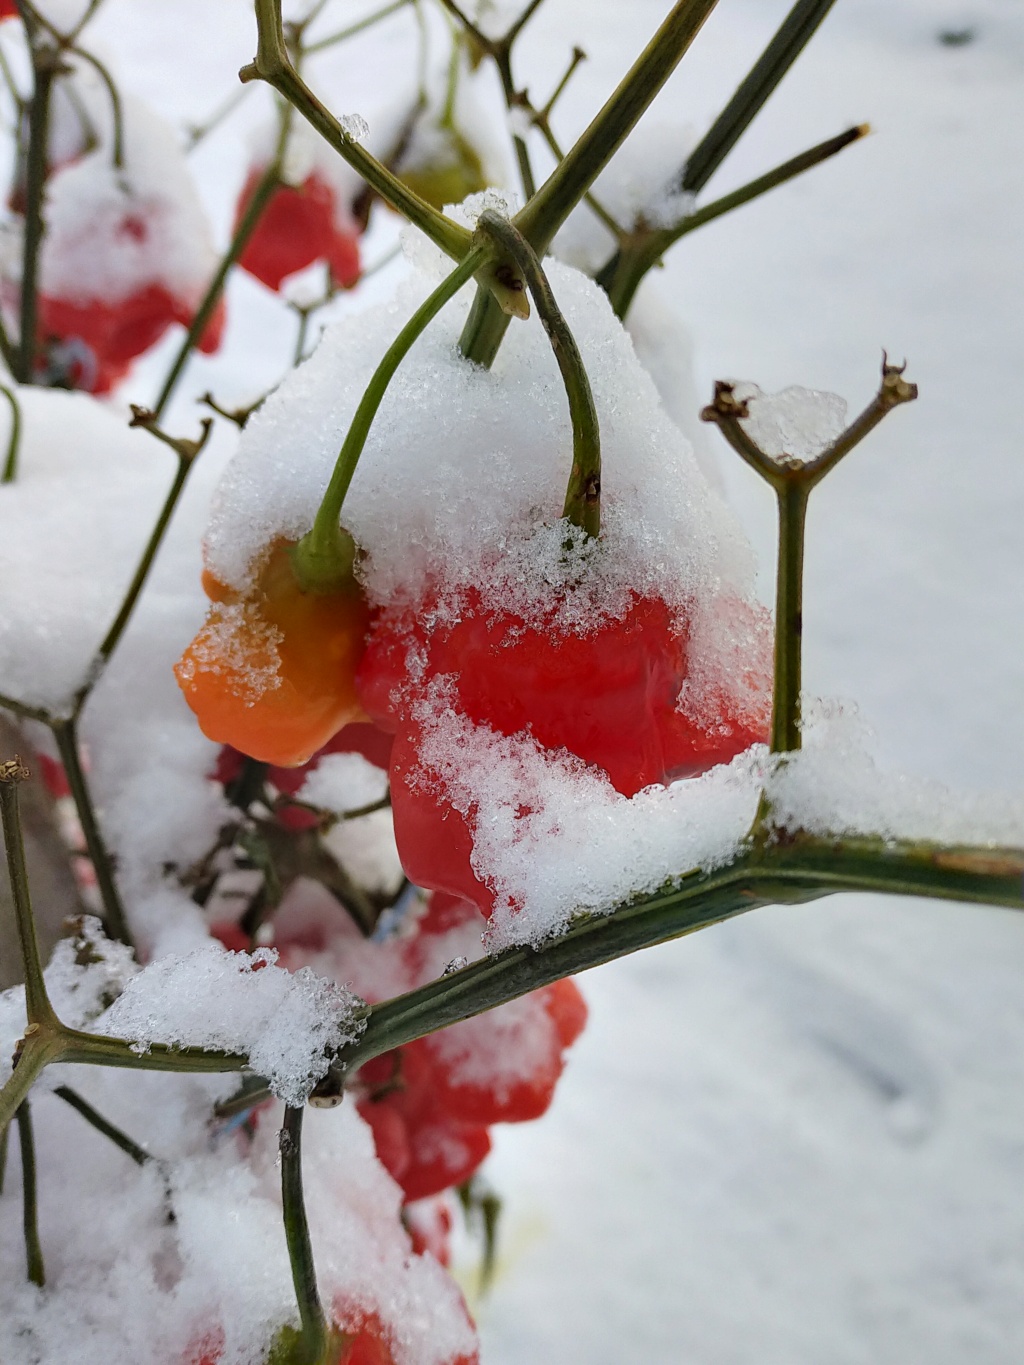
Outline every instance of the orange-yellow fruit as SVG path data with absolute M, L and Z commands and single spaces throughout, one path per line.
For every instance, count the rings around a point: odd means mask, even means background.
M 367 719 L 355 691 L 354 676 L 363 652 L 370 611 L 354 577 L 330 592 L 311 592 L 301 589 L 285 542 L 273 546 L 251 592 L 243 597 L 204 571 L 203 586 L 212 602 L 206 621 L 175 667 L 176 679 L 204 734 L 213 740 L 230 745 L 255 759 L 283 767 L 301 765 L 348 723 Z

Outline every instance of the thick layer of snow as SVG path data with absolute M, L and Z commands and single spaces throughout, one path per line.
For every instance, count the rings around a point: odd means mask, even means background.
M 96 1027 L 100 1031 L 129 1039 L 142 1053 L 155 1042 L 248 1055 L 251 1070 L 267 1079 L 273 1092 L 292 1106 L 302 1106 L 316 1082 L 326 1074 L 333 1053 L 344 1043 L 356 1040 L 364 1026 L 355 1013 L 360 999 L 307 969 L 292 973 L 276 965 L 277 952 L 262 948 L 251 954 L 226 952 L 218 943 L 212 943 L 185 956 L 162 956 L 133 977 Z

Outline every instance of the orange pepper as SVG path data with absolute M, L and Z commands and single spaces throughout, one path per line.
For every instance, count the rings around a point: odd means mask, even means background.
M 362 655 L 369 622 L 369 607 L 354 576 L 330 592 L 305 591 L 299 586 L 286 541 L 272 546 L 251 593 L 243 595 L 225 586 L 204 570 L 203 587 L 213 603 L 204 624 L 175 667 L 176 679 L 204 734 L 258 760 L 285 767 L 302 765 L 348 723 L 367 719 L 355 691 L 354 675 Z

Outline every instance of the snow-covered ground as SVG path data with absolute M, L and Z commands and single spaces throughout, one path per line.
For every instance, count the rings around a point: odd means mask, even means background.
M 505 1200 L 499 1273 L 489 1298 L 476 1305 L 486 1365 L 642 1361 L 657 1365 L 889 1365 L 1010 1365 L 1024 1351 L 1024 1212 L 1017 1197 L 1024 1165 L 1024 921 L 1006 911 L 845 896 L 802 908 L 771 909 L 591 973 L 583 982 L 592 1016 L 545 1120 L 500 1131 L 486 1175 Z M 697 387 L 689 403 L 685 338 L 670 335 L 661 350 L 679 406 L 694 410 L 719 376 L 752 379 L 770 392 L 796 383 L 843 393 L 854 412 L 873 395 L 883 346 L 922 388 L 918 403 L 891 416 L 816 494 L 810 510 L 804 682 L 810 695 L 855 700 L 875 732 L 879 765 L 965 788 L 1022 790 L 1024 472 L 1016 397 L 1024 268 L 1016 237 L 1024 197 L 1015 154 L 1024 103 L 1024 2 L 1010 0 L 840 0 L 815 40 L 710 186 L 708 199 L 847 126 L 870 120 L 876 133 L 810 174 L 678 244 L 638 301 L 637 328 L 656 332 L 666 309 L 691 334 Z M 92 31 L 117 59 L 127 86 L 178 118 L 216 106 L 253 50 L 253 20 L 243 0 L 108 0 Z M 517 51 L 519 77 L 541 94 L 555 83 L 575 42 L 589 53 L 557 113 L 563 142 L 582 126 L 665 15 L 666 0 L 546 0 Z M 646 121 L 656 139 L 678 122 L 680 147 L 713 116 L 789 8 L 784 0 L 724 0 Z M 226 360 L 196 361 L 168 424 L 191 431 L 195 396 L 211 385 L 225 406 L 255 397 L 287 364 L 292 338 L 275 301 L 243 277 L 232 281 Z M 236 140 L 264 97 L 260 91 L 193 158 L 223 236 L 246 164 Z M 711 430 L 698 433 L 769 570 L 774 555 L 771 496 Z M 389 72 L 408 58 L 407 27 L 394 20 L 367 41 L 341 111 L 373 114 Z M 173 343 L 140 366 L 117 400 L 151 401 Z M 389 291 L 395 274 L 383 270 L 359 298 Z M 974 34 L 959 46 L 940 42 L 940 32 Z M 382 226 L 366 254 L 391 244 Z M 259 350 L 268 328 L 280 350 Z

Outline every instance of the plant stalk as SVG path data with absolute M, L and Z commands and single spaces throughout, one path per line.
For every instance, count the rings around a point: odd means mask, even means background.
M 587 373 L 575 339 L 558 305 L 536 254 L 513 224 L 490 212 L 485 212 L 479 219 L 478 231 L 513 259 L 526 282 L 549 340 L 560 371 L 569 405 L 573 436 L 573 460 L 562 515 L 589 536 L 597 538 L 600 533 L 601 455 L 598 417 Z
M 15 378 L 26 384 L 32 384 L 36 349 L 38 272 L 44 230 L 42 207 L 47 167 L 51 95 L 60 60 L 60 53 L 52 45 L 40 43 L 33 25 L 30 38 L 33 78 L 33 91 L 28 105 L 29 137 L 26 166 L 25 217 L 19 320 L 19 345 Z
M 869 133 L 870 129 L 865 123 L 822 142 L 722 197 L 685 216 L 674 227 L 663 229 L 640 228 L 612 255 L 595 277 L 597 282 L 607 292 L 614 311 L 620 319 L 624 319 L 642 279 L 672 245 L 686 235 L 783 184 L 833 156 Z
M 75 717 L 53 720 L 51 726 L 82 830 L 87 852 L 94 869 L 103 909 L 103 920 L 106 934 L 131 947 L 132 942 L 122 900 L 116 884 L 112 860 L 101 831 L 78 750 L 77 725 Z
M 56 1018 L 46 990 L 32 909 L 20 815 L 19 786 L 30 775 L 16 758 L 0 764 L 0 805 L 8 871 L 25 982 L 27 1020 L 32 1025 L 54 1025 Z
M 411 191 L 390 171 L 360 146 L 303 81 L 289 58 L 282 27 L 280 0 L 255 0 L 258 35 L 257 57 L 239 73 L 243 81 L 261 79 L 276 89 L 390 206 L 418 227 L 448 255 L 457 261 L 461 260 L 470 248 L 470 234 Z
M 416 340 L 442 308 L 483 264 L 488 254 L 484 248 L 474 248 L 428 297 L 402 329 L 383 357 L 358 405 L 311 529 L 293 550 L 293 561 L 301 584 L 311 590 L 328 591 L 351 572 L 352 557 L 351 542 L 343 539 L 339 523 L 342 507 L 374 419 L 394 374 Z
M 305 1358 L 311 1365 L 318 1365 L 324 1358 L 328 1342 L 328 1328 L 317 1284 L 303 1193 L 301 1161 L 301 1137 L 304 1108 L 285 1107 L 283 1127 L 279 1134 L 282 1180 L 282 1200 L 285 1232 L 294 1285 L 301 1323 Z
M 41 1289 L 45 1284 L 45 1273 L 38 1228 L 37 1184 L 36 1173 L 35 1148 L 30 1107 L 27 1099 L 22 1102 L 17 1111 L 16 1118 L 18 1129 L 22 1171 L 23 1205 L 23 1228 L 26 1253 L 27 1279 Z

